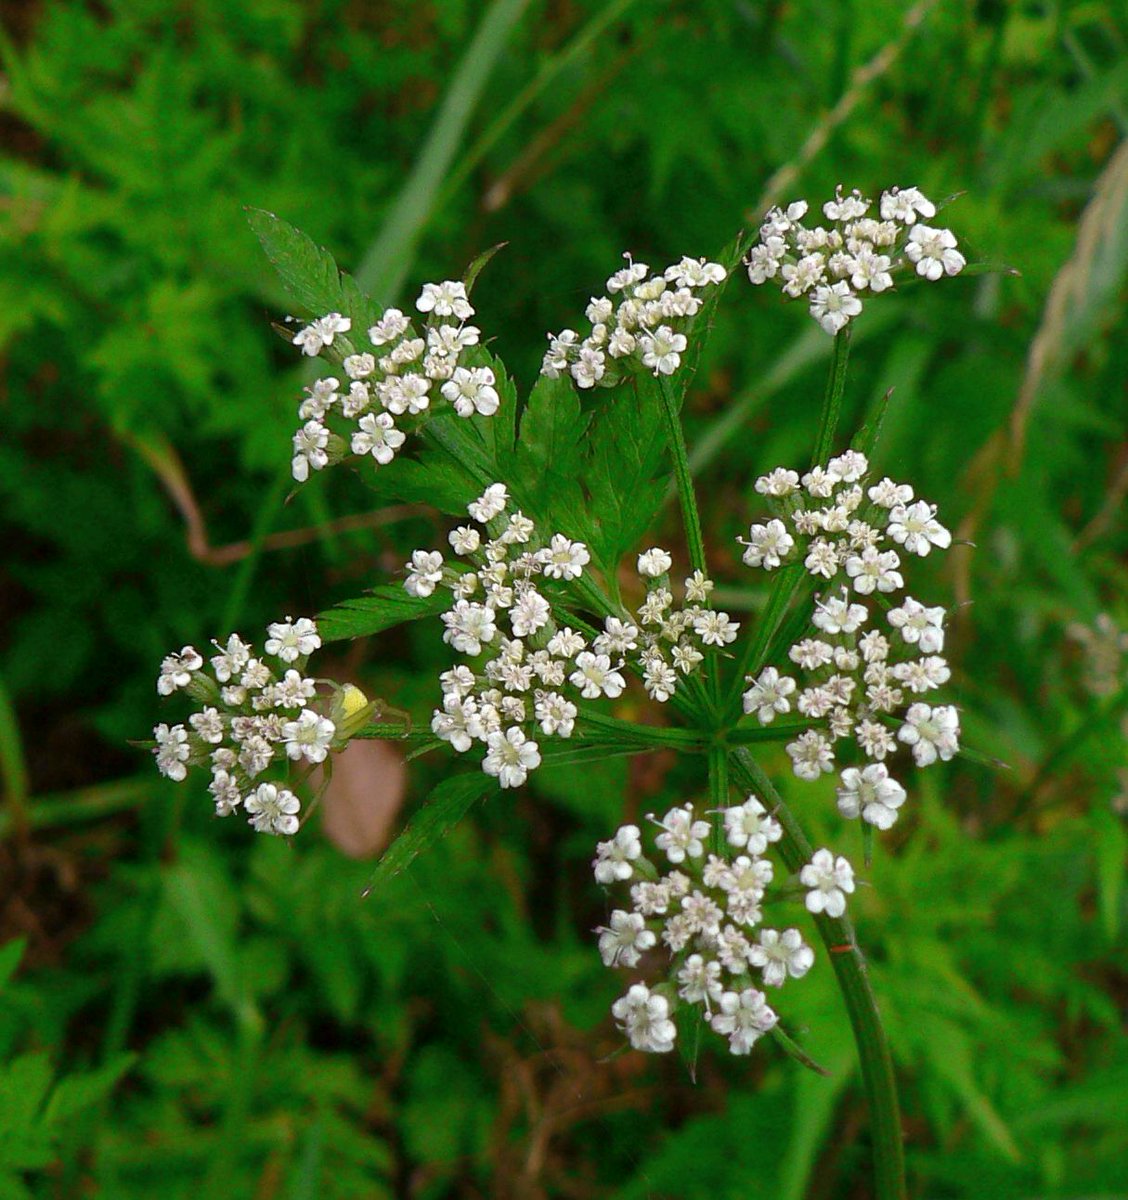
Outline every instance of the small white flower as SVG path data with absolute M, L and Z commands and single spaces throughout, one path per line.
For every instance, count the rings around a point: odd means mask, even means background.
M 846 451 L 830 460 L 827 465 L 827 473 L 833 477 L 845 483 L 853 483 L 859 481 L 865 475 L 869 468 L 868 458 L 860 452 L 851 449 Z
M 887 593 L 897 590 L 904 586 L 903 577 L 897 569 L 901 561 L 895 551 L 880 551 L 875 547 L 865 547 L 860 554 L 847 557 L 844 565 L 848 577 L 852 579 L 854 588 L 859 594 L 868 595 L 874 592 Z
M 654 547 L 638 555 L 637 568 L 640 575 L 651 578 L 657 578 L 669 572 L 672 565 L 672 557 L 666 550 Z
M 336 729 L 332 721 L 309 709 L 304 709 L 296 721 L 285 722 L 281 728 L 287 756 L 294 761 L 303 758 L 312 763 L 322 763 L 327 757 Z
M 484 524 L 503 512 L 509 499 L 508 491 L 503 483 L 495 483 L 490 485 L 480 497 L 468 506 L 469 515 L 478 522 Z
M 542 731 L 547 736 L 570 737 L 573 731 L 578 710 L 576 705 L 554 692 L 536 694 L 534 713 Z
M 440 617 L 446 626 L 442 639 L 459 652 L 475 657 L 481 653 L 483 645 L 492 643 L 498 635 L 494 613 L 489 607 L 461 599 L 451 609 Z
M 825 276 L 826 261 L 822 253 L 813 253 L 800 258 L 797 263 L 784 263 L 779 274 L 785 280 L 783 290 L 787 295 L 796 298 L 821 284 Z
M 743 556 L 743 562 L 750 567 L 771 570 L 779 567 L 794 545 L 794 541 L 781 520 L 773 519 L 764 524 L 754 524 L 750 527 L 748 540 Z
M 181 724 L 170 727 L 163 723 L 156 726 L 153 731 L 157 745 L 153 751 L 158 769 L 165 777 L 176 782 L 182 782 L 186 777 L 187 771 L 186 764 L 190 754 L 187 732 Z
M 864 606 L 852 603 L 843 597 L 830 597 L 824 601 L 817 601 L 812 623 L 827 634 L 854 633 L 868 618 L 868 613 Z
M 551 612 L 549 602 L 533 588 L 529 587 L 519 592 L 509 614 L 512 631 L 515 636 L 523 638 L 531 635 L 548 623 Z
M 479 531 L 469 526 L 459 526 L 448 535 L 448 540 L 455 553 L 463 556 L 475 553 L 480 547 L 481 539 Z
M 603 351 L 593 346 L 585 344 L 581 346 L 576 359 L 570 366 L 570 372 L 577 386 L 585 390 L 595 387 L 606 373 L 606 360 Z
M 743 694 L 743 705 L 745 713 L 755 713 L 761 724 L 768 724 L 774 721 L 776 715 L 790 712 L 791 705 L 787 697 L 795 691 L 796 686 L 795 679 L 781 675 L 775 667 L 767 667 L 762 671 L 751 688 Z
M 677 981 L 679 985 L 679 996 L 689 1003 L 703 1003 L 708 1010 L 711 1002 L 718 1001 L 724 989 L 721 980 L 721 966 L 719 962 L 705 960 L 701 954 L 694 954 L 689 956 L 677 974 Z
M 832 661 L 834 649 L 829 643 L 816 639 L 805 639 L 791 646 L 788 657 L 801 668 L 806 671 L 814 671 L 828 664 Z
M 596 857 L 592 864 L 596 881 L 605 885 L 627 880 L 632 877 L 634 870 L 631 864 L 640 857 L 642 852 L 639 827 L 634 824 L 621 826 L 612 840 L 597 843 Z
M 547 644 L 549 653 L 557 657 L 570 660 L 575 658 L 587 646 L 583 636 L 569 627 L 565 627 L 554 634 Z
M 529 740 L 521 729 L 513 727 L 504 732 L 498 731 L 489 734 L 487 740 L 487 753 L 483 763 L 483 771 L 488 775 L 497 777 L 502 788 L 510 788 L 524 785 L 529 770 L 537 769 L 541 762 L 538 744 Z
M 292 339 L 292 344 L 299 346 L 305 355 L 316 356 L 324 346 L 331 345 L 336 334 L 347 332 L 351 329 L 351 319 L 334 312 L 319 318 L 298 332 Z
M 650 989 L 641 983 L 631 986 L 627 993 L 612 1005 L 612 1013 L 618 1023 L 620 1029 L 628 1038 L 633 1048 L 654 1053 L 667 1053 L 673 1049 L 677 1034 L 676 1025 L 669 1018 L 669 1004 L 664 996 L 651 993 Z
M 183 646 L 180 652 L 168 655 L 162 661 L 159 675 L 156 686 L 159 694 L 163 696 L 169 696 L 179 689 L 187 687 L 191 682 L 193 672 L 201 669 L 203 662 L 202 658 L 193 646 Z
M 822 773 L 828 773 L 833 770 L 834 757 L 831 745 L 822 734 L 814 730 L 808 730 L 786 746 L 786 751 L 792 759 L 793 771 L 796 776 L 807 781 L 817 780 Z
M 287 616 L 282 622 L 272 623 L 267 630 L 269 636 L 264 644 L 264 651 L 287 663 L 292 663 L 302 656 L 307 656 L 323 645 L 315 622 L 308 618 L 300 618 L 296 621 Z M 250 684 L 243 680 L 245 686 L 255 686 Z
M 905 246 L 905 254 L 910 261 L 916 264 L 917 274 L 931 281 L 939 280 L 944 274 L 957 275 L 966 265 L 966 259 L 956 248 L 958 242 L 949 229 L 937 229 L 918 223 L 910 230 L 909 239 Z
M 751 856 L 765 854 L 769 843 L 779 841 L 782 836 L 782 828 L 778 821 L 769 814 L 757 797 L 750 795 L 742 805 L 723 810 L 728 845 L 746 849 Z
M 657 836 L 655 843 L 658 849 L 664 852 L 671 863 L 678 864 L 685 861 L 685 857 L 700 858 L 704 851 L 702 839 L 709 835 L 709 822 L 695 819 L 692 805 L 670 809 L 659 823 L 663 831 Z
M 724 992 L 720 998 L 718 1010 L 708 1018 L 714 1031 L 729 1038 L 730 1051 L 735 1055 L 747 1055 L 757 1040 L 777 1024 L 779 1016 L 767 1005 L 764 993 L 748 987 L 739 993 L 732 991 Z
M 590 561 L 590 553 L 584 543 L 570 540 L 558 533 L 553 535 L 549 546 L 539 551 L 537 556 L 546 577 L 554 579 L 573 580 L 581 576 L 584 568 Z
M 209 660 L 218 681 L 224 684 L 243 670 L 251 655 L 251 648 L 236 634 L 230 634 L 225 645 L 221 646 L 218 642 L 213 643 L 220 652 Z
M 855 255 L 850 263 L 850 283 L 857 290 L 867 289 L 877 294 L 893 286 L 893 280 L 890 271 L 891 259 L 886 255 L 875 253 L 872 249 L 862 248 Z
M 457 753 L 464 753 L 469 750 L 474 740 L 483 736 L 476 700 L 471 696 L 461 697 L 452 692 L 444 695 L 443 710 L 434 710 L 431 725 L 432 732 L 441 739 L 448 742 Z
M 897 221 L 903 224 L 915 224 L 918 215 L 928 220 L 936 215 L 936 206 L 915 187 L 910 187 L 901 189 L 894 187 L 882 193 L 880 201 L 880 214 L 883 221 Z
M 215 814 L 220 817 L 229 817 L 242 802 L 242 795 L 236 779 L 225 768 L 219 768 L 214 771 L 208 790 L 213 797 L 215 808 Z
M 918 645 L 920 653 L 931 654 L 942 652 L 944 642 L 944 628 L 945 610 L 941 607 L 927 607 L 911 597 L 906 597 L 901 606 L 890 610 L 887 615 L 891 625 L 900 630 L 903 641 L 910 645 Z
M 611 913 L 609 926 L 598 928 L 600 953 L 605 966 L 612 967 L 618 966 L 633 967 L 637 965 L 643 952 L 655 946 L 656 934 L 646 928 L 643 916 L 637 913 L 616 910 Z
M 404 582 L 404 590 L 413 597 L 424 598 L 431 596 L 442 579 L 443 569 L 443 559 L 441 553 L 437 551 L 414 550 L 410 562 L 405 564 L 404 570 L 408 572 Z
M 388 308 L 383 314 L 378 323 L 368 329 L 368 336 L 373 345 L 382 346 L 400 337 L 409 327 L 409 319 L 398 308 Z
M 403 432 L 395 428 L 392 416 L 386 412 L 377 414 L 370 413 L 360 417 L 359 430 L 351 436 L 351 449 L 354 454 L 364 455 L 369 454 L 381 465 L 386 465 L 392 461 L 397 450 L 403 446 L 405 439 Z
M 905 723 L 898 729 L 898 739 L 911 747 L 915 763 L 921 767 L 930 765 L 936 761 L 949 761 L 958 752 L 960 728 L 958 714 L 954 706 L 931 706 L 918 702 L 910 706 L 906 713 Z
M 652 369 L 655 375 L 671 375 L 676 371 L 681 362 L 680 355 L 687 349 L 687 337 L 683 334 L 674 332 L 669 325 L 661 325 L 651 334 L 643 335 L 639 340 L 642 351 L 642 363 Z
M 834 335 L 846 326 L 851 318 L 861 313 L 863 305 L 861 301 L 851 290 L 848 284 L 843 280 L 828 286 L 816 286 L 812 294 L 808 310 L 826 333 Z
M 749 964 L 761 968 L 765 985 L 781 987 L 788 977 L 801 978 L 810 970 L 815 958 L 813 950 L 804 943 L 799 930 L 792 927 L 782 932 L 766 928 L 760 930 L 758 943 L 751 944 L 748 955 Z
M 855 886 L 853 870 L 847 859 L 841 856 L 836 857 L 826 848 L 817 851 L 810 862 L 801 869 L 799 878 L 802 885 L 808 889 L 805 902 L 808 910 L 814 914 L 823 913 L 832 918 L 842 917 L 846 907 L 846 894 L 853 893 Z
M 603 694 L 612 699 L 621 695 L 626 685 L 625 679 L 617 669 L 612 668 L 609 656 L 605 654 L 597 654 L 586 650 L 580 652 L 575 659 L 576 670 L 569 677 L 572 684 L 579 689 L 584 699 L 594 699 Z
M 245 800 L 244 807 L 250 818 L 250 823 L 256 831 L 291 836 L 299 830 L 298 814 L 300 807 L 299 799 L 290 791 L 270 783 L 262 783 Z
M 888 475 L 879 483 L 875 483 L 869 490 L 869 498 L 882 508 L 895 508 L 900 504 L 907 504 L 913 499 L 913 489 L 906 483 L 896 483 Z
M 729 644 L 736 639 L 740 623 L 733 622 L 726 613 L 706 610 L 693 617 L 693 629 L 704 645 L 722 646 Z
M 218 745 L 222 742 L 224 734 L 224 727 L 223 720 L 218 710 L 214 707 L 206 707 L 200 712 L 192 714 L 189 718 L 189 723 L 198 736 L 205 742 L 212 745 Z
M 897 819 L 897 811 L 906 799 L 906 791 L 896 780 L 892 779 L 883 763 L 875 763 L 862 768 L 847 768 L 841 772 L 841 783 L 837 790 L 837 803 L 840 814 L 849 820 L 859 816 L 880 830 L 888 830 Z
M 798 490 L 800 479 L 796 471 L 780 467 L 757 479 L 755 485 L 755 489 L 759 494 L 777 497 L 787 496 Z
M 946 550 L 951 544 L 951 533 L 937 521 L 935 507 L 923 501 L 917 501 L 910 505 L 898 505 L 891 509 L 889 516 L 888 533 L 893 540 L 904 546 L 906 551 L 923 557 L 928 555 L 933 546 Z
M 494 372 L 488 367 L 472 368 L 456 367 L 449 381 L 443 383 L 441 390 L 443 396 L 451 402 L 457 414 L 465 419 L 476 412 L 489 417 L 498 411 L 500 399 L 495 386 L 496 382 Z
M 424 284 L 421 293 L 416 302 L 416 309 L 422 313 L 432 313 L 437 317 L 445 317 L 454 316 L 461 320 L 465 320 L 474 315 L 474 310 L 469 303 L 464 284 L 460 281 L 448 281 Z

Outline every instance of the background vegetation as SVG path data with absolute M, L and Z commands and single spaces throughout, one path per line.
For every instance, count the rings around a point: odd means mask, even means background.
M 361 901 L 372 835 L 325 838 L 312 825 L 293 847 L 212 820 L 206 795 L 166 786 L 128 742 L 156 720 L 155 669 L 167 649 L 318 608 L 384 580 L 439 524 L 424 508 L 387 510 L 345 471 L 313 483 L 287 504 L 288 439 L 303 368 L 269 326 L 288 307 L 241 211 L 264 206 L 307 230 L 387 301 L 454 273 L 489 244 L 509 242 L 478 283 L 480 322 L 521 384 L 532 381 L 548 330 L 570 324 L 627 248 L 654 264 L 716 251 L 773 200 L 914 183 L 933 196 L 967 192 L 946 214 L 973 258 L 1016 268 L 891 297 L 858 323 L 847 395 L 849 421 L 896 387 L 877 463 L 937 502 L 971 547 L 949 555 L 930 591 L 962 603 L 951 647 L 968 738 L 1006 762 L 1005 770 L 963 759 L 923 776 L 855 909 L 901 1075 L 913 1195 L 932 1199 L 1128 1197 L 1125 893 L 1124 654 L 1076 632 L 1105 611 L 1124 627 L 1128 211 L 1128 26 L 1116 0 L 821 1 L 355 0 L 7 0 L 0 99 L 0 501 L 5 517 L 0 633 L 0 1197 L 624 1197 L 792 1200 L 869 1195 L 866 1122 L 845 1015 L 826 969 L 792 992 L 790 1011 L 829 1080 L 768 1051 L 745 1062 L 703 1059 L 695 1083 L 678 1063 L 621 1055 L 606 1013 L 616 986 L 588 934 L 604 915 L 586 867 L 592 844 L 622 819 L 702 786 L 662 757 L 540 772 L 520 797 L 497 800 L 380 894 Z M 696 468 L 709 472 L 705 529 L 729 607 L 753 613 L 761 597 L 731 563 L 757 470 L 806 455 L 831 341 L 772 292 L 734 284 L 688 410 Z M 428 713 L 441 657 L 427 628 L 356 647 L 333 665 L 402 709 Z M 389 817 L 398 800 L 396 767 L 385 762 L 360 790 Z M 812 829 L 843 841 L 818 787 L 796 798 Z M 439 765 L 411 765 L 404 812 L 433 784 Z

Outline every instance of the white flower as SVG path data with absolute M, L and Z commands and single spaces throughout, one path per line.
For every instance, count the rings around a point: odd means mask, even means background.
M 616 966 L 633 967 L 637 965 L 643 952 L 653 947 L 657 941 L 655 933 L 646 928 L 643 916 L 637 913 L 615 910 L 611 914 L 609 927 L 598 927 L 600 953 L 605 966 L 612 967 Z
M 838 552 L 835 545 L 826 539 L 817 538 L 808 546 L 808 553 L 804 561 L 804 567 L 810 574 L 830 580 L 837 573 L 839 566 Z
M 547 624 L 550 616 L 550 606 L 547 600 L 531 587 L 519 592 L 509 615 L 513 634 L 517 637 L 529 636 Z
M 468 418 L 476 412 L 485 416 L 493 415 L 499 409 L 500 399 L 495 386 L 496 380 L 493 372 L 489 367 L 472 368 L 456 367 L 449 381 L 443 383 L 441 390 L 443 396 L 450 401 L 460 417 Z
M 639 574 L 645 577 L 657 578 L 667 573 L 672 565 L 672 557 L 666 550 L 654 547 L 638 555 L 637 566 Z
M 847 768 L 841 772 L 841 783 L 837 790 L 838 810 L 844 818 L 853 819 L 861 815 L 862 819 L 881 830 L 888 830 L 897 819 L 897 809 L 905 802 L 906 791 L 896 780 L 892 779 L 883 763 L 875 763 L 862 768 Z
M 275 656 L 284 662 L 292 663 L 302 656 L 307 656 L 320 647 L 322 643 L 315 622 L 308 618 L 300 618 L 296 621 L 287 616 L 282 622 L 271 623 L 267 631 L 269 636 L 264 644 L 265 652 Z M 245 686 L 252 686 L 243 680 Z
M 480 497 L 468 506 L 469 515 L 478 522 L 484 524 L 504 511 L 509 498 L 508 491 L 503 483 L 495 483 L 490 485 Z
M 915 694 L 922 694 L 940 687 L 950 679 L 951 672 L 945 660 L 938 656 L 928 656 L 922 659 L 895 664 L 891 669 L 892 676 Z
M 439 551 L 414 550 L 410 562 L 405 564 L 404 570 L 408 572 L 404 582 L 404 590 L 413 597 L 424 598 L 431 596 L 442 579 L 443 567 L 443 558 Z
M 844 328 L 851 318 L 862 312 L 862 301 L 852 292 L 846 281 L 840 281 L 829 286 L 816 286 L 812 294 L 808 310 L 826 333 L 834 335 Z
M 805 671 L 814 671 L 832 662 L 834 648 L 829 643 L 816 639 L 805 639 L 792 646 L 789 650 L 789 658 Z
M 316 320 L 298 332 L 292 339 L 292 344 L 299 346 L 305 355 L 316 356 L 324 346 L 331 345 L 336 334 L 347 332 L 351 329 L 351 320 L 334 311 Z
M 683 334 L 674 332 L 670 326 L 661 325 L 651 334 L 644 335 L 639 339 L 642 352 L 642 363 L 652 369 L 655 375 L 672 375 L 680 364 L 680 356 L 687 348 L 687 337 Z
M 341 382 L 334 376 L 316 380 L 306 391 L 306 398 L 299 407 L 298 414 L 302 421 L 313 419 L 321 420 L 329 409 L 340 399 L 337 391 Z
M 677 676 L 676 671 L 662 660 L 658 659 L 649 661 L 645 664 L 643 680 L 644 688 L 649 696 L 659 703 L 667 703 L 676 691 L 677 685 Z
M 723 991 L 720 962 L 706 961 L 701 954 L 694 954 L 689 956 L 677 974 L 680 997 L 690 1003 L 704 1003 L 707 1009 L 711 1001 L 718 1001 Z
M 634 263 L 628 254 L 623 254 L 628 262 L 628 266 L 613 274 L 607 281 L 607 290 L 613 294 L 624 290 L 632 285 L 640 282 L 645 279 L 649 271 L 648 265 L 644 263 Z
M 621 654 L 636 648 L 639 631 L 635 626 L 613 616 L 608 616 L 604 622 L 604 632 L 598 635 L 593 644 L 596 653 Z
M 569 627 L 565 627 L 554 634 L 547 644 L 547 648 L 551 655 L 568 660 L 575 658 L 586 646 L 583 636 Z
M 592 864 L 596 881 L 606 885 L 631 879 L 633 872 L 632 862 L 640 857 L 642 852 L 639 827 L 634 824 L 621 826 L 612 840 L 597 843 L 596 857 Z
M 822 773 L 828 773 L 833 770 L 834 757 L 831 745 L 822 734 L 814 730 L 808 730 L 795 741 L 786 745 L 786 751 L 792 759 L 793 771 L 796 776 L 807 781 L 817 780 Z
M 570 737 L 574 729 L 575 719 L 578 713 L 576 705 L 554 692 L 536 694 L 534 713 L 542 731 L 547 736 L 555 735 L 566 738 Z
M 782 932 L 772 929 L 764 928 L 759 931 L 759 942 L 751 945 L 748 954 L 749 964 L 761 968 L 765 985 L 781 987 L 788 977 L 801 978 L 810 970 L 815 958 L 813 950 L 804 943 L 799 930 L 792 927 Z
M 467 526 L 459 526 L 448 535 L 448 540 L 455 553 L 459 555 L 468 555 L 476 552 L 479 548 L 481 541 L 480 533 L 474 528 Z
M 914 224 L 918 215 L 928 220 L 936 215 L 936 206 L 915 187 L 901 189 L 894 187 L 882 193 L 880 201 L 880 214 L 883 221 L 897 221 L 903 224 Z
M 712 284 L 718 284 L 724 281 L 727 273 L 721 264 L 709 262 L 702 258 L 683 257 L 678 264 L 667 267 L 664 273 L 664 278 L 679 288 L 703 287 Z
M 416 302 L 416 309 L 422 313 L 433 313 L 436 317 L 453 316 L 465 321 L 474 314 L 474 310 L 469 303 L 464 284 L 460 281 L 448 281 L 424 284 L 421 293 Z
M 245 811 L 250 815 L 250 823 L 256 831 L 290 836 L 298 832 L 299 824 L 297 814 L 300 808 L 299 799 L 290 791 L 270 783 L 261 783 L 244 802 Z
M 957 241 L 949 229 L 936 229 L 918 223 L 911 230 L 905 248 L 905 253 L 909 260 L 916 264 L 917 274 L 932 281 L 938 280 L 944 275 L 957 275 L 966 265 L 966 258 L 956 249 Z
M 296 721 L 285 722 L 281 728 L 287 756 L 294 761 L 303 758 L 312 763 L 322 763 L 327 757 L 336 729 L 332 721 L 309 709 L 304 709 Z
M 907 711 L 904 724 L 898 729 L 898 738 L 911 747 L 915 763 L 921 767 L 928 766 L 937 760 L 948 761 L 958 752 L 960 727 L 957 710 L 952 706 L 931 706 L 919 702 L 911 705 Z
M 388 308 L 383 314 L 377 324 L 369 328 L 368 337 L 374 346 L 382 346 L 400 337 L 409 327 L 409 319 L 398 308 Z
M 913 500 L 913 488 L 907 484 L 899 484 L 888 477 L 884 477 L 879 484 L 871 486 L 868 490 L 869 499 L 879 506 L 890 509 L 900 505 L 906 505 Z
M 230 634 L 224 647 L 217 642 L 213 643 L 220 652 L 209 660 L 218 681 L 222 683 L 228 682 L 233 675 L 238 675 L 243 669 L 250 658 L 251 648 L 236 634 Z
M 800 258 L 797 263 L 785 263 L 781 269 L 781 276 L 785 281 L 783 291 L 793 298 L 797 298 L 805 292 L 819 285 L 825 276 L 825 257 L 819 253 L 813 253 Z
M 709 594 L 715 586 L 712 580 L 708 579 L 701 570 L 695 570 L 692 576 L 686 579 L 684 583 L 686 601 L 691 604 L 696 603 L 707 603 Z
M 513 727 L 503 732 L 497 731 L 489 734 L 487 740 L 487 753 L 483 763 L 483 771 L 488 775 L 497 777 L 502 788 L 512 788 L 524 784 L 529 770 L 537 768 L 541 762 L 538 744 L 528 740 L 521 729 Z
M 851 270 L 850 283 L 857 290 L 868 289 L 874 293 L 879 293 L 893 286 L 893 280 L 889 270 L 892 261 L 887 255 L 878 254 L 868 248 L 861 248 L 851 260 Z
M 474 739 L 482 737 L 483 733 L 474 696 L 462 697 L 452 692 L 444 695 L 443 710 L 434 710 L 431 724 L 432 732 L 441 739 L 449 742 L 456 752 L 463 753 L 469 750 Z
M 790 712 L 790 701 L 786 698 L 795 691 L 796 686 L 795 679 L 781 675 L 775 667 L 767 667 L 762 671 L 751 688 L 743 694 L 743 702 L 744 712 L 750 714 L 754 712 L 761 724 L 768 724 L 774 721 L 776 715 Z
M 203 660 L 193 646 L 183 646 L 180 652 L 168 655 L 162 661 L 159 675 L 156 686 L 159 694 L 163 696 L 169 696 L 177 690 L 188 686 L 192 678 L 192 672 L 199 670 L 202 666 Z
M 493 642 L 497 634 L 494 612 L 489 608 L 460 598 L 451 610 L 442 614 L 442 620 L 447 627 L 442 639 L 459 652 L 474 656 L 482 653 L 482 646 Z
M 854 732 L 858 744 L 867 756 L 880 761 L 894 750 L 896 743 L 892 733 L 879 721 L 871 720 L 862 720 L 857 723 Z
M 669 1018 L 669 1004 L 664 996 L 654 994 L 643 984 L 632 985 L 627 993 L 612 1005 L 612 1013 L 622 1031 L 635 1049 L 656 1053 L 667 1053 L 673 1049 L 677 1033 L 676 1025 Z
M 782 836 L 782 827 L 767 811 L 757 797 L 750 795 L 742 805 L 723 810 L 727 842 L 730 846 L 746 849 L 750 855 L 764 854 L 769 843 L 778 841 Z
M 694 631 L 705 645 L 721 646 L 732 643 L 738 635 L 739 623 L 732 622 L 726 613 L 707 610 L 697 614 L 693 619 Z
M 364 455 L 369 454 L 381 465 L 386 465 L 392 461 L 396 451 L 405 443 L 405 436 L 402 431 L 395 428 L 392 416 L 387 413 L 369 414 L 360 417 L 359 430 L 351 436 L 351 449 L 354 454 Z
M 582 575 L 583 567 L 590 562 L 590 553 L 584 543 L 570 540 L 558 533 L 553 535 L 549 546 L 539 551 L 537 556 L 546 577 L 554 579 L 574 580 Z
M 891 625 L 900 630 L 903 641 L 907 644 L 918 645 L 921 653 L 932 654 L 943 650 L 945 610 L 941 607 L 927 607 L 911 597 L 906 597 L 901 606 L 890 610 L 887 615 Z
M 208 790 L 213 797 L 215 806 L 215 814 L 220 817 L 230 816 L 242 802 L 242 795 L 236 779 L 224 768 L 218 768 L 214 770 Z
M 580 349 L 576 360 L 571 364 L 570 372 L 578 387 L 582 389 L 591 389 L 604 377 L 606 370 L 606 361 L 604 353 L 598 348 L 584 344 Z
M 868 619 L 868 613 L 864 606 L 850 603 L 844 597 L 830 597 L 824 601 L 818 601 L 812 621 L 815 626 L 828 634 L 853 633 Z
M 569 678 L 571 683 L 581 691 L 581 695 L 586 699 L 595 699 L 602 694 L 610 698 L 617 698 L 625 690 L 626 682 L 620 671 L 612 668 L 609 656 L 582 650 L 575 658 L 576 669 Z
M 293 443 L 295 452 L 292 461 L 292 475 L 297 482 L 304 482 L 308 479 L 309 469 L 322 470 L 328 463 L 328 455 L 326 449 L 329 439 L 329 430 L 317 420 L 310 420 L 294 434 Z
M 946 550 L 951 544 L 951 533 L 936 520 L 936 507 L 923 501 L 917 501 L 910 505 L 898 505 L 892 508 L 889 515 L 888 534 L 898 543 L 904 545 L 906 551 L 923 557 L 928 555 L 933 546 Z
M 875 589 L 881 593 L 888 593 L 904 586 L 903 577 L 896 568 L 901 564 L 896 551 L 879 551 L 876 547 L 868 546 L 860 554 L 847 557 L 845 564 L 846 575 L 852 579 L 855 590 L 862 595 L 872 594 Z
M 156 726 L 153 731 L 157 745 L 153 751 L 158 769 L 162 775 L 176 782 L 184 781 L 188 770 L 185 765 L 190 755 L 187 732 L 181 724 L 170 727 L 163 723 Z
M 759 494 L 777 497 L 787 496 L 799 489 L 799 476 L 796 471 L 780 467 L 757 479 L 755 485 L 755 489 Z
M 764 993 L 748 987 L 739 993 L 732 991 L 725 992 L 720 998 L 718 1011 L 712 1014 L 709 1019 L 714 1031 L 729 1038 L 730 1051 L 735 1055 L 747 1055 L 761 1036 L 772 1029 L 778 1021 L 778 1015 L 767 1005 Z
M 206 707 L 200 712 L 192 714 L 189 718 L 189 723 L 200 738 L 205 742 L 212 745 L 218 745 L 223 741 L 224 731 L 224 726 L 222 718 L 218 710 L 214 707 Z
M 810 863 L 801 868 L 799 877 L 801 884 L 809 890 L 805 901 L 807 909 L 814 914 L 823 913 L 832 918 L 842 917 L 846 907 L 846 894 L 854 892 L 855 886 L 853 870 L 847 859 L 839 855 L 836 859 L 830 850 L 824 848 L 815 853 Z
M 655 843 L 658 849 L 664 852 L 671 863 L 678 864 L 684 861 L 687 855 L 692 858 L 700 858 L 704 851 L 702 839 L 709 835 L 709 823 L 702 820 L 695 820 L 692 805 L 670 809 L 659 823 L 663 831 L 657 836 Z
M 794 546 L 794 540 L 787 531 L 782 521 L 773 519 L 764 524 L 754 524 L 750 527 L 748 540 L 743 556 L 743 562 L 750 567 L 772 570 L 780 566 L 782 561 Z

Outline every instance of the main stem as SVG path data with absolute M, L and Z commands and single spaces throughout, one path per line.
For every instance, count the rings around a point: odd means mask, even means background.
M 824 464 L 831 455 L 842 405 L 850 345 L 851 329 L 849 324 L 835 335 L 831 368 L 828 378 L 812 464 L 813 466 Z
M 875 998 L 851 922 L 845 917 L 834 919 L 821 914 L 814 919 L 833 968 L 846 1005 L 857 1049 L 869 1108 L 874 1161 L 875 1193 L 878 1200 L 906 1200 L 906 1192 L 901 1118 L 891 1054 Z M 731 761 L 734 777 L 757 791 L 784 828 L 778 847 L 787 867 L 796 872 L 812 859 L 812 848 L 798 822 L 748 749 L 733 750 Z

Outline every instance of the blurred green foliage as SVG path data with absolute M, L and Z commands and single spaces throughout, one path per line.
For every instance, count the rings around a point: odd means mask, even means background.
M 925 778 L 858 902 L 858 925 L 900 1068 L 913 1195 L 931 1199 L 1128 1196 L 1125 904 L 1123 665 L 1111 696 L 1088 690 L 1084 648 L 1065 631 L 1106 611 L 1125 626 L 1125 269 L 1128 262 L 1128 27 L 1114 0 L 1057 3 L 715 0 L 650 4 L 577 0 L 495 5 L 491 69 L 447 111 L 466 131 L 446 160 L 428 133 L 487 7 L 459 1 L 242 0 L 3 3 L 0 212 L 3 545 L 0 879 L 0 1197 L 617 1196 L 779 1200 L 869 1195 L 866 1124 L 844 1012 L 825 968 L 792 994 L 791 1018 L 830 1080 L 767 1052 L 746 1062 L 702 1061 L 694 1084 L 677 1064 L 619 1056 L 606 1014 L 615 989 L 586 932 L 604 916 L 586 870 L 592 843 L 622 818 L 702 788 L 690 769 L 658 759 L 545 769 L 525 795 L 485 806 L 402 877 L 361 902 L 372 864 L 350 862 L 311 829 L 293 848 L 213 824 L 205 797 L 162 785 L 126 744 L 157 716 L 151 677 L 168 648 L 318 608 L 378 583 L 441 524 L 423 509 L 343 530 L 337 519 L 380 503 L 343 471 L 286 500 L 289 435 L 303 368 L 269 327 L 288 305 L 244 218 L 244 205 L 277 211 L 376 280 L 442 278 L 502 240 L 475 293 L 483 327 L 525 391 L 550 330 L 569 324 L 627 248 L 652 262 L 715 251 L 756 219 L 772 174 L 788 167 L 782 199 L 913 183 L 931 195 L 966 193 L 945 215 L 975 259 L 1015 267 L 893 297 L 858 323 L 846 415 L 855 426 L 894 387 L 876 464 L 914 483 L 976 547 L 953 554 L 929 592 L 965 603 L 951 639 L 966 732 L 1007 769 L 961 760 Z M 704 517 L 714 562 L 730 563 L 758 470 L 808 453 L 830 342 L 774 294 L 733 284 L 688 409 L 691 452 L 710 480 Z M 400 709 L 426 714 L 440 652 L 415 625 L 356 649 L 339 665 Z M 383 239 L 422 154 L 433 169 L 418 239 L 388 249 Z M 841 833 L 817 787 L 799 805 L 819 838 Z M 755 611 L 763 596 L 719 570 L 728 606 Z M 422 763 L 412 767 L 409 804 L 438 778 Z

